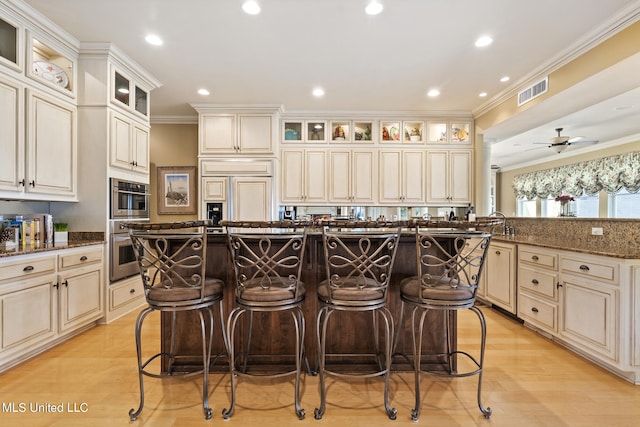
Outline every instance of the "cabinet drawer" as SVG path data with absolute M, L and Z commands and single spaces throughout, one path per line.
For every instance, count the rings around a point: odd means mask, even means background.
M 143 286 L 141 280 L 136 280 L 123 286 L 119 286 L 115 288 L 111 289 L 110 310 L 114 310 L 138 298 L 144 298 L 144 293 Z
M 557 332 L 557 306 L 528 296 L 524 294 L 519 294 L 519 317 L 543 328 Z
M 556 270 L 557 268 L 557 255 L 538 252 L 520 248 L 519 251 L 519 258 L 518 256 L 520 262 L 528 263 L 542 266 Z
M 527 289 L 553 299 L 557 300 L 556 286 L 557 282 L 557 274 L 538 270 L 522 266 L 519 268 L 518 279 L 518 284 L 520 288 Z
M 0 264 L 0 281 L 12 279 L 17 279 L 35 276 L 46 273 L 54 272 L 56 265 L 56 260 L 55 256 L 47 256 L 49 257 L 35 258 L 28 260 L 20 260 L 8 262 Z
M 98 262 L 102 260 L 102 248 L 96 248 L 78 252 L 76 252 L 59 256 L 59 267 L 61 270 L 76 267 L 93 263 Z
M 561 258 L 561 268 L 563 272 L 574 273 L 584 276 L 607 280 L 608 282 L 618 282 L 618 266 L 614 264 L 610 264 L 598 261 L 594 262 L 591 260 L 582 260 L 565 257 Z

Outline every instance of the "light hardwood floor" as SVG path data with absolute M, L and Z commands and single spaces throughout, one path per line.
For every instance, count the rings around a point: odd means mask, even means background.
M 232 420 L 224 421 L 220 413 L 229 403 L 229 377 L 222 374 L 211 374 L 210 400 L 214 413 L 213 420 L 204 421 L 201 406 L 201 378 L 160 380 L 146 378 L 146 405 L 138 421 L 130 422 L 127 415 L 130 408 L 138 405 L 138 390 L 133 333 L 133 324 L 136 313 L 132 313 L 106 326 L 98 326 L 0 375 L 0 399 L 3 405 L 0 421 L 1 426 L 190 426 L 226 424 L 240 426 L 322 425 L 327 426 L 390 426 L 417 425 L 409 420 L 413 403 L 413 378 L 411 373 L 393 373 L 390 399 L 399 412 L 397 421 L 388 421 L 382 407 L 382 381 L 378 379 L 355 381 L 329 380 L 327 410 L 322 421 L 313 420 L 313 409 L 319 402 L 317 377 L 305 376 L 302 402 L 308 416 L 301 422 L 296 418 L 293 406 L 293 384 L 291 380 L 251 381 L 241 379 L 238 388 L 238 405 Z M 488 325 L 488 338 L 483 395 L 484 404 L 494 410 L 490 420 L 484 419 L 476 405 L 476 377 L 453 379 L 422 376 L 422 412 L 419 425 L 442 426 L 640 426 L 640 386 L 635 386 L 594 365 L 499 313 L 484 307 Z M 460 313 L 459 343 L 476 347 L 477 321 L 471 312 Z M 157 342 L 159 334 L 157 323 L 150 318 L 145 323 L 144 342 Z M 31 412 L 31 407 L 37 405 L 64 406 L 64 413 Z M 7 410 L 9 402 L 26 405 L 26 412 L 11 413 Z

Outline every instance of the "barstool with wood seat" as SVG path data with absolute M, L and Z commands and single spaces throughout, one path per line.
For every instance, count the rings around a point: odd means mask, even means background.
M 129 415 L 132 421 L 137 419 L 144 407 L 144 375 L 156 378 L 176 376 L 203 375 L 202 399 L 205 418 L 210 419 L 213 414 L 208 402 L 208 385 L 214 322 L 213 306 L 218 303 L 222 325 L 223 311 L 221 303 L 223 296 L 223 282 L 215 278 L 209 278 L 205 276 L 207 239 L 206 228 L 209 223 L 205 221 L 185 222 L 152 224 L 148 223 L 125 223 L 122 228 L 128 228 L 143 283 L 147 305 L 138 315 L 135 325 L 135 333 L 140 391 L 140 402 L 137 410 L 131 409 Z M 202 346 L 202 369 L 192 372 L 174 372 L 176 317 L 178 312 L 196 312 L 199 318 Z M 153 310 L 172 314 L 172 320 L 170 346 L 168 351 L 161 351 L 143 361 L 141 333 L 144 320 Z M 159 373 L 148 370 L 148 364 L 160 357 L 167 370 L 161 369 Z
M 475 304 L 478 283 L 481 276 L 492 234 L 491 232 L 461 230 L 441 231 L 416 227 L 415 239 L 417 262 L 417 274 L 402 281 L 400 287 L 400 295 L 402 304 L 399 327 L 403 324 L 402 318 L 406 305 L 411 308 L 411 326 L 413 341 L 413 365 L 415 373 L 415 405 L 411 414 L 412 421 L 418 421 L 421 403 L 420 390 L 421 372 L 458 377 L 478 375 L 477 403 L 485 419 L 491 416 L 491 408 L 483 406 L 481 398 L 482 382 L 486 337 L 486 323 L 483 313 Z M 469 309 L 476 314 L 480 322 L 480 342 L 479 357 L 468 352 L 456 349 L 455 332 L 450 329 L 451 311 Z M 444 312 L 444 353 L 424 355 L 423 360 L 422 347 L 422 340 L 427 313 L 434 310 Z M 446 365 L 444 370 L 426 370 L 422 368 L 423 361 L 436 360 Z M 472 368 L 465 372 L 459 372 L 457 356 L 464 356 L 471 361 Z M 489 221 L 487 225 L 491 226 L 501 221 Z
M 349 231 L 331 230 L 324 226 L 323 231 L 323 239 L 326 279 L 319 283 L 317 293 L 321 307 L 317 315 L 317 330 L 320 390 L 321 405 L 314 410 L 315 419 L 321 419 L 324 414 L 326 406 L 326 376 L 365 378 L 369 377 L 384 376 L 384 405 L 387 416 L 392 420 L 396 418 L 396 409 L 389 406 L 389 382 L 393 333 L 394 329 L 393 318 L 386 305 L 388 288 L 399 240 L 400 229 L 367 231 L 355 229 Z M 331 317 L 336 312 L 348 313 L 361 312 L 371 312 L 373 321 L 372 330 L 376 368 L 360 373 L 346 371 L 338 366 L 334 368 L 327 366 L 327 326 Z M 381 351 L 378 330 L 378 318 L 382 320 L 384 335 L 384 343 Z
M 230 313 L 227 323 L 227 330 L 231 377 L 231 403 L 229 409 L 223 409 L 223 416 L 226 420 L 233 415 L 236 403 L 237 376 L 257 376 L 265 378 L 274 378 L 295 375 L 294 403 L 296 413 L 299 419 L 305 418 L 305 411 L 301 408 L 300 397 L 301 368 L 304 357 L 305 322 L 302 307 L 306 293 L 301 276 L 308 229 L 274 228 L 265 222 L 265 229 L 253 230 L 230 226 L 234 222 L 223 222 L 227 227 L 227 235 L 236 279 L 235 288 L 235 307 Z M 262 313 L 289 312 L 293 321 L 295 340 L 295 368 L 274 373 L 260 366 L 249 366 L 250 351 L 254 318 Z M 239 319 L 248 313 L 248 330 L 244 348 L 242 364 L 237 350 L 236 337 L 236 330 Z M 281 330 L 271 329 L 268 334 L 287 334 L 289 327 Z

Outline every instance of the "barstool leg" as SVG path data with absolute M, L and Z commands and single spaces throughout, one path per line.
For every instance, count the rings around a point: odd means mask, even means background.
M 142 411 L 144 406 L 144 386 L 143 382 L 144 368 L 142 360 L 141 335 L 142 324 L 147 315 L 153 311 L 152 307 L 148 307 L 142 310 L 141 310 L 137 317 L 135 324 L 135 335 L 138 366 L 138 370 L 140 394 L 140 400 L 138 409 L 134 411 L 133 407 L 129 412 L 130 421 L 135 421 Z
M 303 344 L 305 329 L 305 323 L 302 311 L 299 306 L 291 312 L 296 332 L 296 372 L 294 397 L 296 413 L 299 419 L 303 420 L 306 414 L 305 410 L 301 408 L 300 387 L 301 377 L 302 361 L 304 352 L 303 349 Z
M 318 352 L 319 376 L 320 398 L 321 402 L 319 407 L 314 409 L 314 417 L 316 420 L 320 420 L 325 412 L 326 402 L 325 373 L 325 356 L 326 330 L 329 316 L 333 312 L 327 307 L 322 307 L 318 313 L 317 320 L 317 334 Z
M 212 418 L 212 412 L 208 402 L 208 379 L 210 358 L 211 344 L 213 337 L 213 314 L 211 308 L 209 308 L 197 310 L 200 319 L 202 340 L 203 362 L 203 408 L 206 421 Z M 209 316 L 209 339 L 207 339 L 207 326 L 203 312 L 203 310 L 206 310 Z
M 477 399 L 479 408 L 483 414 L 486 419 L 489 419 L 492 413 L 492 409 L 489 407 L 485 408 L 482 403 L 481 395 L 483 370 L 486 339 L 486 320 L 482 312 L 477 306 L 472 306 L 468 308 L 477 314 L 479 319 L 481 327 L 481 341 L 480 356 L 478 378 L 478 382 Z
M 229 409 L 224 408 L 222 411 L 223 418 L 228 419 L 233 415 L 236 401 L 236 395 L 237 379 L 235 363 L 235 343 L 234 338 L 237 321 L 246 310 L 241 308 L 234 308 L 231 312 L 227 321 L 227 335 L 229 358 L 231 389 L 231 400 Z
M 421 409 L 421 395 L 420 391 L 421 369 L 422 343 L 424 324 L 428 310 L 423 310 L 418 319 L 416 319 L 419 308 L 417 307 L 413 307 L 411 323 L 412 330 L 414 362 L 415 384 L 415 405 L 411 412 L 411 417 L 412 421 L 416 422 L 418 421 Z M 418 330 L 416 333 L 416 322 L 417 322 Z
M 393 345 L 392 341 L 394 336 L 394 324 L 392 315 L 388 308 L 384 307 L 376 311 L 380 312 L 385 323 L 385 347 L 384 351 L 385 355 L 385 378 L 384 401 L 385 409 L 389 419 L 394 420 L 397 418 L 397 412 L 396 408 L 391 408 L 389 401 L 389 389 L 391 366 L 392 353 Z

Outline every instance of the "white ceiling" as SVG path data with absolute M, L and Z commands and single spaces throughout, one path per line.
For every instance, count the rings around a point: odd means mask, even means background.
M 640 0 L 378 0 L 386 7 L 379 16 L 367 16 L 363 11 L 368 0 L 259 0 L 263 13 L 250 17 L 241 10 L 241 0 L 24 0 L 81 41 L 112 42 L 163 84 L 151 94 L 152 120 L 183 120 L 197 116 L 190 103 L 283 105 L 286 111 L 402 111 L 477 113 L 528 83 L 531 78 L 570 57 L 598 38 L 640 18 Z M 555 101 L 485 131 L 485 140 L 492 142 L 492 163 L 504 167 L 556 155 L 540 143 L 556 135 L 553 128 L 564 127 L 564 134 L 601 140 L 597 146 L 640 132 L 640 95 L 637 89 L 591 112 L 577 110 L 640 86 L 638 62 L 628 64 L 614 82 L 600 75 L 568 98 L 555 97 Z M 149 46 L 143 39 L 150 32 L 164 38 L 163 46 Z M 481 35 L 493 36 L 493 45 L 477 49 L 473 42 Z M 612 106 L 635 105 L 620 112 L 624 120 L 610 116 Z M 313 97 L 310 92 L 319 85 L 327 92 L 321 100 Z M 437 98 L 427 98 L 426 91 L 437 87 L 442 94 Z M 195 92 L 203 86 L 212 93 L 204 98 Z M 506 74 L 512 79 L 505 84 L 498 80 Z M 575 144 L 561 156 L 581 148 Z M 488 97 L 480 98 L 479 92 L 488 92 Z

